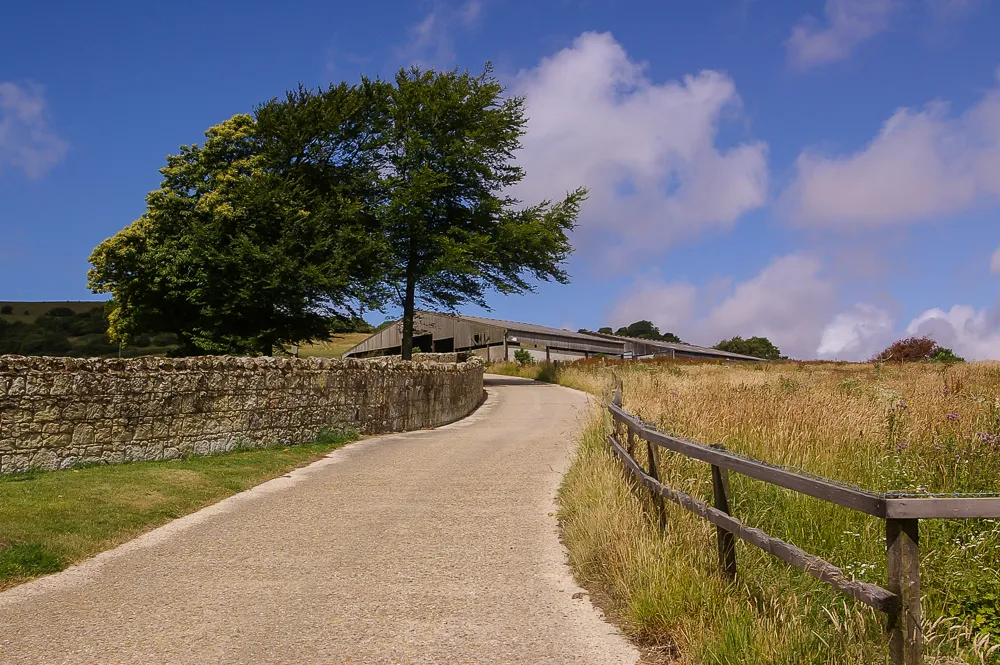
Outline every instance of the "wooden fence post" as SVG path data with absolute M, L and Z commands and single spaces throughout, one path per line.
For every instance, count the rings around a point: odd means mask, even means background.
M 888 614 L 887 627 L 889 634 L 890 665 L 919 665 L 922 661 L 922 640 L 920 624 L 919 539 L 917 519 L 886 519 L 887 590 L 899 597 L 897 610 Z
M 735 535 L 717 526 L 717 542 L 720 567 L 724 575 L 731 580 L 735 580 L 737 571 L 735 544 Z M 714 507 L 731 516 L 731 492 L 729 474 L 729 470 L 712 464 L 712 476 Z M 720 444 L 710 446 L 721 450 L 725 448 Z
M 660 481 L 659 468 L 659 458 L 657 446 L 647 440 L 647 449 L 649 464 L 649 475 L 655 480 Z M 665 529 L 666 515 L 665 501 L 663 496 L 651 490 L 653 501 L 657 509 L 659 526 L 661 531 Z

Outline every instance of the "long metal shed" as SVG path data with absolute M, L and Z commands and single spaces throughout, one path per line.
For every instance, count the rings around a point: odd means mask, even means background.
M 695 359 L 717 359 L 747 361 L 761 361 L 762 359 L 756 357 L 724 351 L 716 349 L 683 343 L 678 343 L 629 337 L 604 333 L 587 333 L 594 336 L 621 341 L 625 344 L 625 356 L 631 358 L 665 357 Z
M 526 348 L 534 358 L 541 360 L 576 360 L 600 355 L 622 358 L 625 354 L 625 345 L 622 341 L 539 325 L 472 316 L 446 314 L 421 310 L 415 313 L 414 330 L 414 348 L 424 352 L 471 351 L 487 360 L 511 360 L 518 348 Z M 402 322 L 397 321 L 374 334 L 346 352 L 343 357 L 358 357 L 399 354 L 401 350 Z

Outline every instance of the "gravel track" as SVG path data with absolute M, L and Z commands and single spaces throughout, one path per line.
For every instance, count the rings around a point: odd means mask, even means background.
M 554 516 L 554 497 L 587 408 L 587 396 L 564 388 L 502 377 L 487 377 L 488 399 L 478 411 L 463 421 L 437 429 L 368 439 L 343 448 L 317 462 L 169 524 L 66 571 L 0 593 L 0 663 L 469 663 L 572 663 L 634 665 L 640 655 L 591 605 L 569 575 Z

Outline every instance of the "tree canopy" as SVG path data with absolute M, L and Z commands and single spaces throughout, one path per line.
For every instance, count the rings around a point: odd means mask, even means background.
M 658 328 L 651 321 L 645 320 L 640 320 L 618 329 L 614 334 L 624 336 L 659 341 L 678 343 L 682 343 L 681 339 L 676 335 L 671 332 L 661 333 Z M 611 328 L 603 328 L 598 332 L 611 332 Z
M 948 363 L 965 361 L 951 349 L 940 346 L 936 341 L 928 337 L 912 337 L 896 341 L 872 358 L 872 362 L 896 361 L 900 362 L 915 361 L 931 361 Z
M 784 359 L 779 350 L 767 337 L 762 337 L 756 336 L 744 339 L 740 336 L 736 336 L 730 339 L 721 341 L 713 347 L 719 350 L 751 356 L 767 360 L 775 360 Z
M 567 282 L 569 277 L 561 265 L 572 249 L 566 234 L 573 228 L 586 191 L 580 187 L 555 203 L 545 201 L 525 207 L 508 192 L 524 178 L 524 170 L 513 161 L 526 123 L 523 98 L 507 97 L 488 64 L 483 74 L 474 77 L 467 71 L 400 70 L 388 91 L 387 118 L 383 138 L 379 216 L 386 244 L 382 275 L 403 315 L 402 357 L 407 360 L 412 353 L 413 319 L 417 303 L 450 310 L 467 301 L 484 307 L 488 289 L 507 295 L 534 290 L 531 280 Z

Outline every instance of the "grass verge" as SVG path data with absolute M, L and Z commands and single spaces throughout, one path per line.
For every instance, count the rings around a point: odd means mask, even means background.
M 0 477 L 0 591 L 39 576 L 59 571 L 72 564 L 114 547 L 156 527 L 306 464 L 357 438 L 355 433 L 324 432 L 312 442 L 291 446 L 237 451 L 209 457 L 193 457 L 181 460 L 136 463 L 24 474 Z
M 997 492 L 1000 487 L 1000 364 L 978 363 L 945 368 L 927 365 L 884 367 L 869 365 L 713 365 L 635 363 L 617 367 L 624 382 L 625 407 L 667 432 L 704 442 L 721 442 L 735 451 L 879 490 Z M 717 572 L 714 526 L 669 503 L 667 531 L 660 534 L 645 490 L 634 491 L 604 443 L 608 423 L 595 414 L 561 489 L 559 517 L 573 570 L 581 583 L 606 600 L 606 611 L 638 642 L 692 664 L 813 663 L 861 664 L 885 662 L 887 649 L 882 616 L 749 545 L 737 542 L 740 576 L 736 584 L 727 584 Z M 925 652 L 928 663 L 1000 663 L 1000 526 L 992 520 L 928 520 L 921 524 L 921 573 Z M 736 475 L 732 476 L 735 515 L 744 521 L 832 562 L 856 580 L 885 584 L 883 521 Z M 709 466 L 664 452 L 660 471 L 666 484 L 706 501 L 711 497 Z M 595 364 L 560 368 L 559 382 L 599 394 L 607 388 L 607 372 Z M 648 463 L 641 446 L 636 456 L 642 465 Z

